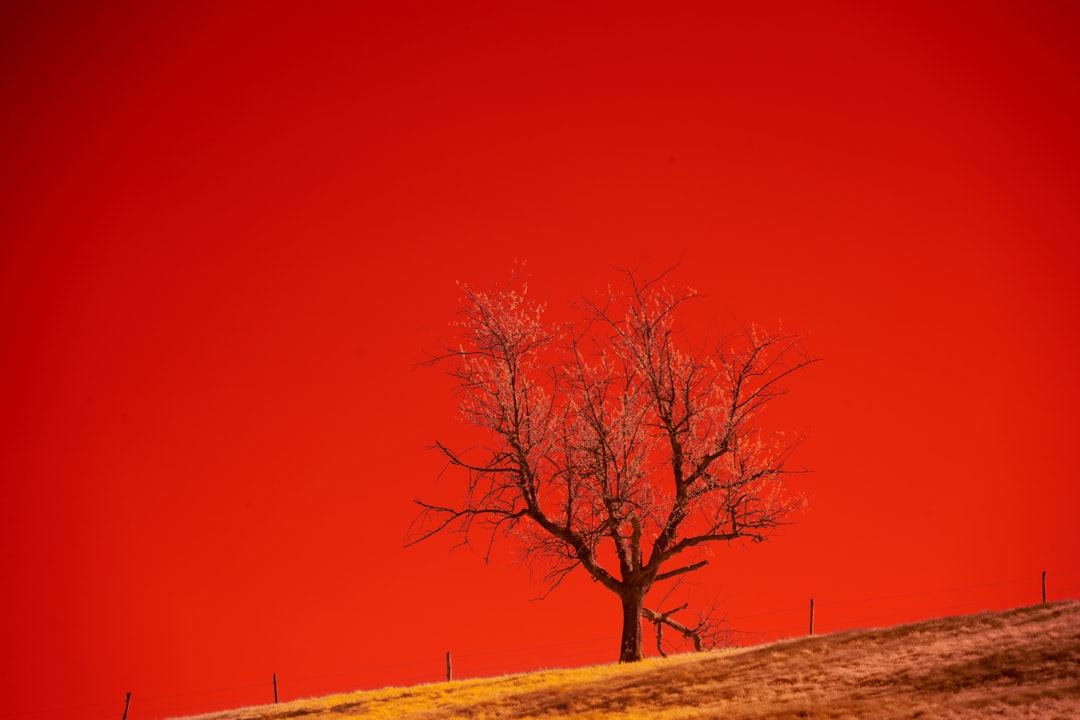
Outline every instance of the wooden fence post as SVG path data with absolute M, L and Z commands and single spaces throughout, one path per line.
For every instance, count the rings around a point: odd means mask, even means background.
M 814 600 L 812 597 L 810 600 L 810 612 L 809 631 L 809 635 L 814 635 Z
M 447 650 L 446 657 L 446 678 L 448 682 L 452 680 L 452 671 L 451 652 Z
M 1047 582 L 1046 584 L 1047 576 L 1047 571 L 1043 570 L 1042 573 L 1042 603 L 1046 605 L 1047 599 Z
M 278 704 L 279 700 L 278 695 L 278 689 L 277 676 L 274 672 L 273 677 L 274 704 Z
M 131 692 L 127 692 L 126 694 L 125 707 L 123 715 L 122 720 L 127 720 L 128 712 L 131 698 L 132 694 Z

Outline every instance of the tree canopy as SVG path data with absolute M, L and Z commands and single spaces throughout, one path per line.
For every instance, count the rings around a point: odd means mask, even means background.
M 758 421 L 763 408 L 785 392 L 785 379 L 815 361 L 797 335 L 769 332 L 755 325 L 710 343 L 694 345 L 676 322 L 681 308 L 698 294 L 692 289 L 670 290 L 665 274 L 651 280 L 623 271 L 622 284 L 575 305 L 576 322 L 558 324 L 545 320 L 545 305 L 532 300 L 523 280 L 488 292 L 465 285 L 456 346 L 431 358 L 456 380 L 461 414 L 466 422 L 484 429 L 489 443 L 463 452 L 438 442 L 436 446 L 466 478 L 461 501 L 450 507 L 417 500 L 420 507 L 412 543 L 444 531 L 459 533 L 466 542 L 477 532 L 483 532 L 488 549 L 499 536 L 514 540 L 523 557 L 539 561 L 550 588 L 579 566 L 623 601 L 622 661 L 642 658 L 641 615 L 658 615 L 644 607 L 644 596 L 653 585 L 705 567 L 704 546 L 738 540 L 763 541 L 805 501 L 785 488 L 791 454 L 798 443 L 779 432 L 767 432 Z

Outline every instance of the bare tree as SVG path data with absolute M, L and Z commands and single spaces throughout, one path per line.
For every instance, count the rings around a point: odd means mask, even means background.
M 693 290 L 672 291 L 663 283 L 667 273 L 651 280 L 624 271 L 623 288 L 577 305 L 580 323 L 558 326 L 543 319 L 545 307 L 527 297 L 527 285 L 516 279 L 506 288 L 486 293 L 465 285 L 457 347 L 430 359 L 456 378 L 463 420 L 487 431 L 488 445 L 462 452 L 437 442 L 436 446 L 467 479 L 461 502 L 449 507 L 417 500 L 421 508 L 408 544 L 419 542 L 443 530 L 460 533 L 465 543 L 476 530 L 487 534 L 488 554 L 497 536 L 513 537 L 525 559 L 539 559 L 550 589 L 579 566 L 622 601 L 621 662 L 643 658 L 642 622 L 645 596 L 654 585 L 705 567 L 705 547 L 736 540 L 763 541 L 804 502 L 784 489 L 788 461 L 796 443 L 762 430 L 757 422 L 763 407 L 785 392 L 783 380 L 813 362 L 797 336 L 770 333 L 755 327 L 711 345 L 693 347 L 676 326 L 677 311 L 696 294 Z

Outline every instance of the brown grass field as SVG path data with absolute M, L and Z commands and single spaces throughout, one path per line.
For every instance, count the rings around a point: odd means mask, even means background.
M 970 616 L 945 618 L 885 629 L 853 630 L 750 647 L 677 656 L 629 665 L 609 665 L 359 692 L 197 716 L 201 720 L 254 720 L 258 719 L 345 720 L 349 718 L 418 720 L 567 718 L 599 720 L 659 718 L 664 720 L 780 718 L 1080 718 L 1080 602 L 1069 601 Z

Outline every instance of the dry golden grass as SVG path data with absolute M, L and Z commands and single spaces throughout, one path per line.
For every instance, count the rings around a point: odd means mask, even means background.
M 610 665 L 352 693 L 199 716 L 200 720 L 345 720 L 349 718 L 419 720 L 568 718 L 598 720 L 659 718 L 665 720 L 788 718 L 1080 718 L 1080 603 L 1071 601 L 972 616 L 948 618 L 886 629 L 858 630 L 784 641 L 749 648 L 679 656 L 623 666 Z

